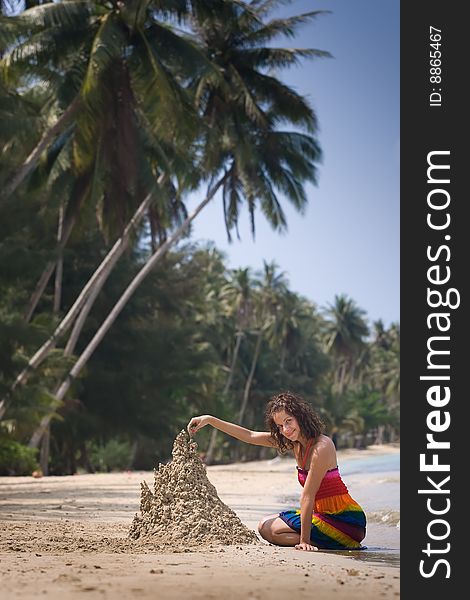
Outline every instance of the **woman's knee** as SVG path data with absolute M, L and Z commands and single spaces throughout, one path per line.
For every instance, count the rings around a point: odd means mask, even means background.
M 258 525 L 258 531 L 263 538 L 269 541 L 272 536 L 271 526 L 273 521 L 278 515 L 270 515 L 261 519 Z

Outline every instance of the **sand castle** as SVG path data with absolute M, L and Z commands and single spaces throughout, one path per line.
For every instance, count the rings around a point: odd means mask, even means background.
M 160 464 L 154 472 L 154 489 L 153 494 L 145 482 L 141 483 L 140 515 L 136 514 L 130 527 L 129 536 L 134 539 L 148 542 L 153 539 L 157 545 L 168 545 L 174 543 L 179 545 L 194 546 L 218 543 L 223 544 L 253 544 L 260 543 L 255 533 L 244 525 L 234 511 L 224 504 L 219 498 L 216 490 L 207 477 L 206 469 L 197 452 L 197 443 L 191 439 L 186 431 L 182 430 L 175 439 L 172 451 L 172 461 L 167 464 Z

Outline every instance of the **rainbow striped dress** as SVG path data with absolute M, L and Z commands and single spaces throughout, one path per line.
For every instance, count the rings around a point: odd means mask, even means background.
M 312 544 L 319 548 L 335 550 L 346 549 L 364 549 L 360 542 L 364 539 L 366 532 L 366 517 L 360 505 L 349 495 L 348 490 L 341 477 L 338 466 L 326 472 L 315 497 L 314 510 L 312 514 L 312 524 L 310 537 Z M 289 527 L 300 533 L 301 529 L 301 510 L 292 509 L 281 512 L 279 516 Z M 297 467 L 299 483 L 304 486 L 308 471 Z

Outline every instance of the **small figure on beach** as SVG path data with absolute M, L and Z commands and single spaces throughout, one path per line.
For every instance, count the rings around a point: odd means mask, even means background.
M 324 434 L 325 427 L 321 419 L 309 403 L 297 395 L 290 392 L 283 392 L 271 398 L 266 406 L 265 419 L 267 432 L 253 431 L 210 415 L 194 416 L 188 424 L 188 433 L 193 435 L 206 425 L 210 425 L 227 434 L 246 443 L 276 448 L 282 455 L 292 450 L 297 462 L 297 478 L 303 488 L 300 501 L 300 509 L 294 508 L 264 517 L 258 525 L 259 534 L 272 545 L 289 546 L 301 551 L 360 549 L 366 533 L 366 517 L 361 507 L 349 494 L 339 472 L 335 446 L 332 440 Z

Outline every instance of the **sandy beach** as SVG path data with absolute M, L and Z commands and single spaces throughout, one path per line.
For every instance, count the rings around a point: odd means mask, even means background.
M 258 545 L 220 546 L 159 548 L 152 544 L 129 540 L 127 534 L 132 520 L 139 507 L 141 481 L 153 484 L 153 472 L 126 472 L 35 479 L 31 477 L 0 477 L 0 566 L 2 599 L 57 598 L 116 598 L 203 599 L 208 598 L 272 600 L 290 595 L 300 599 L 312 598 L 359 599 L 395 598 L 399 596 L 400 582 L 397 561 L 381 560 L 379 552 L 305 552 L 270 545 L 260 538 Z M 288 508 L 301 491 L 295 477 L 294 461 L 290 458 L 277 458 L 272 460 L 206 467 L 209 480 L 214 484 L 221 500 L 234 510 L 246 526 L 255 531 L 261 517 Z M 355 459 L 399 453 L 399 446 L 371 446 L 366 450 L 348 450 L 338 452 L 339 464 L 352 464 Z M 344 477 L 351 494 L 360 502 L 380 484 L 373 476 L 358 478 L 353 475 Z M 372 546 L 380 548 L 379 540 L 384 538 L 380 527 L 389 528 L 393 547 L 398 539 L 396 526 L 370 523 Z

